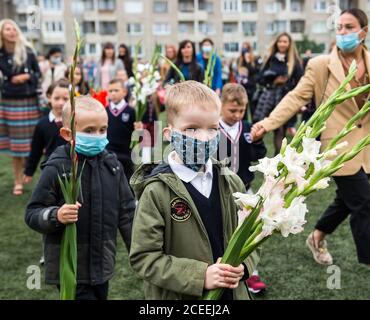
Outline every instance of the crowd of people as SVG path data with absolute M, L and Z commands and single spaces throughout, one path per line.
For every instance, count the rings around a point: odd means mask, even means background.
M 57 176 L 70 168 L 68 146 L 71 140 L 69 90 L 68 76 L 72 69 L 61 49 L 52 47 L 45 56 L 36 54 L 15 22 L 9 19 L 0 21 L 0 151 L 12 156 L 14 179 L 13 196 L 21 196 L 25 184 L 29 184 L 41 163 L 41 176 L 26 209 L 26 223 L 33 229 L 44 234 L 43 258 L 46 282 L 59 285 L 59 249 L 65 223 L 77 223 L 79 252 L 77 299 L 106 299 L 108 295 L 108 281 L 113 276 L 117 228 L 121 234 L 128 250 L 132 268 L 144 280 L 146 297 L 152 299 L 182 299 L 200 297 L 205 289 L 225 288 L 223 299 L 245 299 L 267 288 L 257 272 L 258 253 L 254 254 L 238 267 L 220 263 L 227 242 L 237 225 L 237 209 L 232 196 L 234 192 L 252 192 L 253 175 L 248 169 L 251 163 L 267 155 L 263 137 L 266 132 L 273 131 L 274 153 L 279 153 L 285 135 L 294 136 L 298 113 L 307 120 L 319 104 L 327 99 L 345 77 L 352 61 L 356 60 L 358 67 L 357 75 L 351 83 L 352 88 L 369 83 L 370 55 L 364 43 L 368 29 L 368 21 L 365 13 L 357 8 L 342 11 L 337 28 L 336 43 L 330 53 L 302 61 L 291 36 L 285 32 L 278 35 L 263 58 L 255 55 L 250 44 L 245 42 L 237 59 L 230 62 L 218 56 L 211 38 L 202 40 L 198 54 L 194 41 L 184 40 L 178 46 L 166 45 L 166 59 L 156 66 L 161 76 L 160 87 L 146 99 L 148 107 L 142 119 L 137 120 L 130 79 L 134 74 L 133 59 L 127 46 L 121 43 L 117 52 L 113 43 L 105 43 L 100 60 L 81 59 L 74 73 L 76 101 L 76 150 L 81 160 L 86 159 L 82 177 L 82 198 L 74 205 L 64 203 Z M 333 177 L 338 189 L 336 197 L 306 240 L 316 262 L 325 265 L 334 263 L 324 238 L 349 216 L 359 261 L 370 266 L 370 147 L 348 163 Z M 324 146 L 369 99 L 365 94 L 345 102 L 334 111 L 321 135 Z M 172 150 L 159 165 L 152 162 L 151 152 L 159 137 L 154 125 L 162 112 L 166 112 L 163 135 Z M 144 129 L 151 134 L 148 140 L 144 137 L 142 143 L 149 151 L 138 168 L 131 156 L 133 133 Z M 370 132 L 370 115 L 367 115 L 348 137 L 349 147 Z M 204 84 L 205 74 L 211 61 L 212 81 L 209 87 Z M 107 91 L 107 99 L 102 101 L 93 98 L 93 91 Z M 232 172 L 228 175 L 220 174 L 225 166 Z M 181 81 L 179 69 L 186 81 Z

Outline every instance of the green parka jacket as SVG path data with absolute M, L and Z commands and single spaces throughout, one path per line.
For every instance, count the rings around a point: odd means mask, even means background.
M 133 225 L 131 246 L 129 259 L 132 267 L 144 281 L 145 299 L 175 300 L 198 299 L 203 295 L 206 270 L 208 266 L 214 263 L 210 242 L 204 225 L 195 205 L 182 181 L 174 174 L 168 164 L 163 163 L 158 165 L 142 165 L 132 177 L 130 183 L 139 201 L 135 214 Z M 215 164 L 219 177 L 219 187 L 221 199 L 225 247 L 238 223 L 237 208 L 233 196 L 233 192 L 245 192 L 245 188 L 239 177 L 233 173 L 225 166 L 218 162 Z M 251 299 L 244 282 L 240 282 L 239 287 L 233 291 L 234 299 Z M 252 274 L 258 259 L 258 255 L 253 254 L 245 261 L 249 274 Z

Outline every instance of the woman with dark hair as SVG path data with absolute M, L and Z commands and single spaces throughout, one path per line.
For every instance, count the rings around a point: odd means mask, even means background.
M 95 86 L 95 90 L 99 89 L 106 90 L 108 89 L 109 82 L 116 77 L 118 70 L 125 70 L 124 65 L 121 59 L 115 59 L 115 49 L 113 43 L 107 42 L 103 47 L 101 59 L 98 64 L 97 67 L 94 86 Z
M 176 65 L 184 76 L 185 80 L 192 80 L 202 82 L 204 78 L 204 71 L 201 66 L 197 63 L 196 56 L 195 45 L 192 41 L 188 40 L 184 40 L 179 44 L 179 48 L 176 61 Z M 167 74 L 165 82 L 176 83 L 180 81 L 180 77 L 174 68 L 171 68 Z
M 5 19 L 0 22 L 0 74 L 2 74 L 2 80 L 0 86 L 0 152 L 7 152 L 12 158 L 14 174 L 14 182 L 13 195 L 21 195 L 23 192 L 23 169 L 25 160 L 29 155 L 33 133 L 36 125 L 40 116 L 37 94 L 38 81 L 40 77 L 40 71 L 37 59 L 30 45 L 26 40 L 18 26 L 13 20 Z
M 90 93 L 90 88 L 88 83 L 84 80 L 84 76 L 83 69 L 82 65 L 77 65 L 75 69 L 74 75 L 74 79 L 76 94 L 82 95 L 86 95 Z M 65 73 L 65 78 L 69 79 L 69 75 L 71 70 L 71 67 L 68 67 L 67 71 Z
M 302 106 L 310 102 L 313 97 L 317 106 L 325 102 L 328 98 L 338 87 L 348 73 L 351 62 L 356 61 L 358 67 L 356 75 L 347 87 L 347 90 L 361 86 L 369 83 L 370 67 L 370 55 L 364 43 L 368 30 L 368 18 L 362 10 L 355 8 L 343 11 L 337 21 L 336 36 L 336 45 L 329 55 L 322 55 L 309 60 L 304 75 L 296 88 L 287 95 L 267 118 L 253 126 L 252 133 L 256 140 L 260 139 L 266 131 L 270 131 L 281 126 L 290 118 L 299 111 Z M 316 224 L 315 229 L 308 237 L 306 243 L 311 251 L 316 262 L 320 264 L 328 265 L 333 263 L 333 259 L 327 248 L 326 235 L 333 233 L 338 226 L 350 215 L 350 224 L 357 251 L 358 261 L 370 266 L 370 185 L 369 181 L 370 173 L 370 145 L 357 156 L 348 162 L 335 174 L 334 179 L 337 187 L 335 200 L 327 209 Z M 366 93 L 344 102 L 337 106 L 327 121 L 326 128 L 320 135 L 323 151 L 333 137 L 337 135 L 347 123 L 369 99 L 369 94 Z M 350 151 L 357 142 L 368 135 L 370 131 L 370 112 L 364 118 L 356 122 L 357 128 L 339 142 L 347 141 L 348 145 L 342 151 Z
M 243 86 L 246 89 L 248 97 L 248 108 L 250 111 L 252 118 L 253 116 L 257 101 L 253 97 L 257 89 L 257 84 L 259 71 L 261 66 L 257 57 L 255 57 L 253 48 L 249 42 L 244 42 L 239 56 L 236 62 L 235 67 L 233 71 L 235 78 L 236 82 Z
M 130 52 L 128 48 L 125 44 L 121 44 L 119 47 L 119 53 L 118 58 L 123 62 L 128 78 L 133 77 L 134 75 L 132 70 L 133 60 L 132 60 Z
M 212 89 L 220 96 L 223 85 L 222 78 L 222 63 L 220 57 L 214 52 L 212 53 L 214 46 L 214 42 L 209 38 L 204 38 L 200 44 L 201 52 L 197 54 L 197 62 L 202 66 L 203 70 L 207 70 L 208 63 L 213 63 L 214 58 L 214 65 L 212 77 Z M 211 58 L 211 62 L 210 61 Z
M 288 92 L 294 89 L 303 74 L 303 70 L 297 50 L 294 41 L 288 33 L 284 32 L 277 36 L 270 47 L 260 74 L 260 84 L 266 88 L 259 98 L 253 117 L 254 122 L 261 120 L 268 116 L 271 112 Z M 275 155 L 279 152 L 281 147 L 282 141 L 288 128 L 294 127 L 295 119 L 295 114 L 287 123 L 274 130 L 274 139 Z

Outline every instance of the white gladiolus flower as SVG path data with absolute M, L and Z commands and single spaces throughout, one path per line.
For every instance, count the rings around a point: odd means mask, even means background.
M 287 237 L 290 234 L 297 234 L 303 231 L 303 225 L 307 222 L 305 219 L 305 215 L 308 211 L 306 204 L 304 203 L 305 197 L 301 196 L 294 199 L 289 207 L 285 209 L 281 212 L 280 218 L 277 226 L 281 233 L 283 237 Z
M 296 153 L 298 152 L 293 148 L 287 145 L 284 156 L 282 157 L 281 161 L 287 168 L 288 172 L 296 176 L 297 175 L 304 177 L 305 175 L 305 170 L 303 166 L 304 164 L 304 159 L 300 153 Z
M 259 160 L 259 164 L 258 164 L 254 166 L 250 166 L 249 169 L 251 172 L 258 171 L 264 173 L 265 176 L 271 175 L 272 176 L 278 176 L 278 171 L 277 167 L 282 157 L 279 153 L 278 155 L 273 158 L 269 158 L 265 157 L 265 158 Z
M 246 194 L 238 192 L 233 194 L 234 197 L 238 199 L 234 201 L 241 207 L 248 208 L 254 208 L 257 204 L 259 200 L 259 196 L 254 194 Z
M 137 66 L 137 70 L 139 73 L 143 73 L 145 69 L 145 65 L 141 64 L 138 64 Z
M 313 186 L 313 187 L 314 190 L 318 190 L 327 188 L 329 185 L 330 178 L 328 177 L 325 178 L 320 180 Z
M 302 143 L 303 149 L 301 155 L 304 161 L 308 163 L 314 163 L 320 155 L 320 152 L 321 142 L 313 138 L 309 138 L 303 137 Z
M 244 207 L 243 208 L 243 209 L 238 211 L 238 227 L 243 223 L 246 218 L 250 215 L 251 211 L 252 210 L 249 210 Z

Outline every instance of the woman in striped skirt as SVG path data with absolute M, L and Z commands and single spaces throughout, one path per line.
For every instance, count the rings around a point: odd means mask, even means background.
M 11 155 L 13 160 L 14 180 L 13 195 L 21 195 L 23 192 L 23 170 L 25 158 L 29 155 L 32 136 L 36 124 L 40 116 L 37 100 L 37 89 L 40 72 L 37 60 L 30 46 L 22 34 L 15 22 L 9 19 L 0 21 L 0 73 L 2 77 L 0 85 L 1 92 L 0 97 L 0 152 L 5 152 Z

